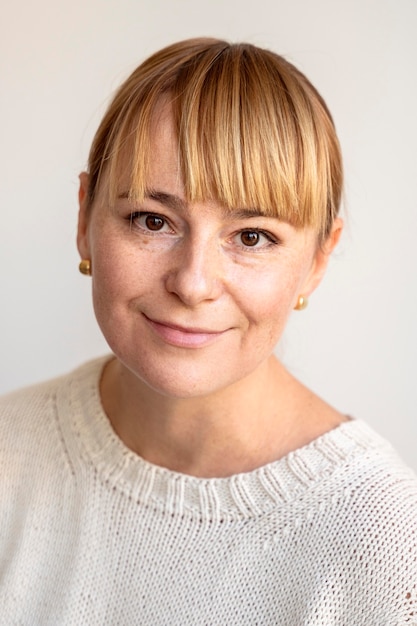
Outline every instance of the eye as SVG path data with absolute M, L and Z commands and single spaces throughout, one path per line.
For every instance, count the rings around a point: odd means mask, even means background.
M 266 232 L 254 229 L 250 230 L 248 229 L 240 232 L 238 235 L 241 244 L 245 247 L 257 248 L 261 248 L 276 244 L 277 242 L 273 237 Z
M 135 224 L 142 229 L 149 231 L 155 232 L 171 230 L 167 221 L 165 218 L 157 214 L 145 212 L 136 212 L 131 214 L 130 219 L 131 224 Z
M 250 246 L 251 247 L 255 246 L 259 243 L 260 239 L 260 233 L 257 231 L 252 231 L 246 230 L 248 231 L 242 231 L 240 235 L 241 242 L 246 246 Z
M 162 229 L 164 225 L 164 220 L 160 217 L 159 216 L 150 214 L 151 215 L 145 215 L 144 218 L 144 223 L 148 229 L 154 231 L 158 231 Z

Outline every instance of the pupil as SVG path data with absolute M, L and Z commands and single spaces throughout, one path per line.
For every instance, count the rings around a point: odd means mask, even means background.
M 147 216 L 145 222 L 146 220 L 146 225 L 149 230 L 151 230 L 155 231 L 160 230 L 163 226 L 163 219 L 155 216 Z
M 247 246 L 253 246 L 257 244 L 259 240 L 259 233 L 255 231 L 244 231 L 246 232 L 242 232 L 241 237 L 242 243 Z

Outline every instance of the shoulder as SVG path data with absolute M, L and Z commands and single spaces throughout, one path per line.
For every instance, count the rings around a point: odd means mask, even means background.
M 345 498 L 345 531 L 352 544 L 362 546 L 370 563 L 383 553 L 390 559 L 393 569 L 402 553 L 404 566 L 407 559 L 415 574 L 417 583 L 417 477 L 413 470 L 405 465 L 390 444 L 376 434 L 371 434 L 373 440 L 364 447 L 363 451 L 344 466 L 340 475 Z
M 353 591 L 352 605 L 360 607 L 371 606 L 376 616 L 381 610 L 381 624 L 386 611 L 392 611 L 399 623 L 408 623 L 417 607 L 417 477 L 413 470 L 405 465 L 390 444 L 362 422 L 344 426 L 345 436 L 352 437 L 357 444 L 350 455 L 338 466 L 333 476 L 317 490 L 323 499 L 327 489 L 329 496 L 326 504 L 318 515 L 323 552 L 328 552 L 329 558 L 334 560 L 335 570 L 339 569 L 338 580 L 344 580 L 344 587 L 350 586 Z
M 285 578 L 292 581 L 292 592 L 307 600 L 300 600 L 300 610 L 305 618 L 298 623 L 325 624 L 334 623 L 335 615 L 345 623 L 360 625 L 371 624 L 411 624 L 417 610 L 417 476 L 400 459 L 391 445 L 360 420 L 352 420 L 341 425 L 292 453 L 277 466 L 276 477 L 283 493 L 282 502 L 267 518 L 267 524 L 262 527 L 265 554 L 275 563 L 285 563 Z
M 361 537 L 371 532 L 376 545 L 380 536 L 375 530 L 382 527 L 388 535 L 395 533 L 400 528 L 417 531 L 417 477 L 414 471 L 403 462 L 391 444 L 363 422 L 354 420 L 344 424 L 318 441 L 322 454 L 331 455 L 335 458 L 333 468 L 328 477 L 323 476 L 317 483 L 317 490 L 313 497 L 322 497 L 327 493 L 328 497 L 338 505 L 347 532 L 350 523 L 355 531 L 352 540 L 360 541 Z M 390 534 L 390 528 L 395 529 Z
M 13 530 L 9 527 L 25 517 L 24 511 L 28 511 L 41 489 L 47 485 L 51 479 L 59 473 L 65 458 L 56 419 L 56 394 L 63 378 L 60 378 L 15 391 L 0 398 L 0 500 L 2 504 L 0 519 L 0 526 L 3 537 Z
M 0 397 L 0 426 L 1 438 L 4 444 L 6 438 L 14 437 L 20 435 L 36 433 L 39 429 L 42 418 L 53 410 L 57 390 L 66 377 L 61 377 L 25 388 L 7 394 Z
M 33 422 L 32 417 L 38 417 L 50 412 L 54 407 L 59 392 L 83 379 L 91 378 L 94 386 L 99 375 L 99 371 L 108 358 L 103 357 L 86 363 L 71 372 L 49 380 L 14 391 L 8 393 L 0 397 L 0 428 L 6 430 L 12 426 L 15 431 L 18 427 L 20 422 L 24 420 L 26 429 Z
M 28 387 L 12 392 L 0 397 L 0 468 L 14 468 L 19 476 L 22 472 L 26 476 L 32 472 L 36 474 L 41 466 L 46 465 L 49 458 L 49 465 L 62 457 L 63 441 L 62 424 L 70 420 L 74 408 L 72 404 L 72 397 L 76 397 L 82 380 L 92 380 L 91 386 L 94 387 L 103 359 L 98 359 L 85 364 L 68 374 Z
M 352 503 L 356 503 L 361 506 L 361 511 L 365 516 L 367 510 L 371 509 L 375 513 L 379 512 L 387 518 L 390 514 L 395 515 L 400 515 L 399 506 L 416 510 L 417 504 L 417 477 L 414 471 L 404 463 L 390 443 L 361 421 L 353 424 L 351 430 L 346 424 L 346 433 L 354 438 L 360 444 L 355 454 L 340 466 L 340 479 L 343 480 L 345 491 Z
M 0 466 L 7 469 L 7 475 L 10 480 L 13 475 L 16 479 L 35 477 L 40 467 L 49 459 L 53 458 L 61 448 L 58 418 L 57 398 L 59 394 L 68 384 L 70 379 L 70 375 L 65 375 L 12 392 L 0 397 Z M 5 476 L 3 476 L 0 484 L 4 486 Z

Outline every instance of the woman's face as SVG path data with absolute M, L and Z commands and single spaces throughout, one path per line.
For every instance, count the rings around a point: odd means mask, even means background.
M 310 229 L 299 230 L 274 218 L 263 217 L 251 208 L 242 207 L 242 211 L 231 214 L 214 202 L 188 204 L 185 200 L 170 109 L 166 107 L 160 112 L 153 128 L 148 195 L 138 206 L 127 199 L 127 183 L 121 179 L 119 196 L 115 205 L 110 207 L 99 192 L 91 213 L 86 213 L 87 174 L 81 175 L 78 245 L 81 257 L 91 259 L 94 309 L 101 329 L 112 350 L 122 363 L 146 385 L 163 394 L 178 397 L 203 396 L 223 389 L 242 379 L 256 376 L 266 364 L 300 295 L 309 295 L 318 284 L 326 267 L 328 254 L 338 238 L 340 223 L 336 224 L 326 253 L 317 249 L 316 234 Z

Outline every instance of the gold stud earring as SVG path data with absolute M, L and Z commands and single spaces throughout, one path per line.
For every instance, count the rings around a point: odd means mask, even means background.
M 296 306 L 295 305 L 294 310 L 300 311 L 305 309 L 308 305 L 308 298 L 305 296 L 300 295 L 298 298 Z
M 90 276 L 92 275 L 91 268 L 91 261 L 88 259 L 82 259 L 79 264 L 79 270 L 83 275 Z

